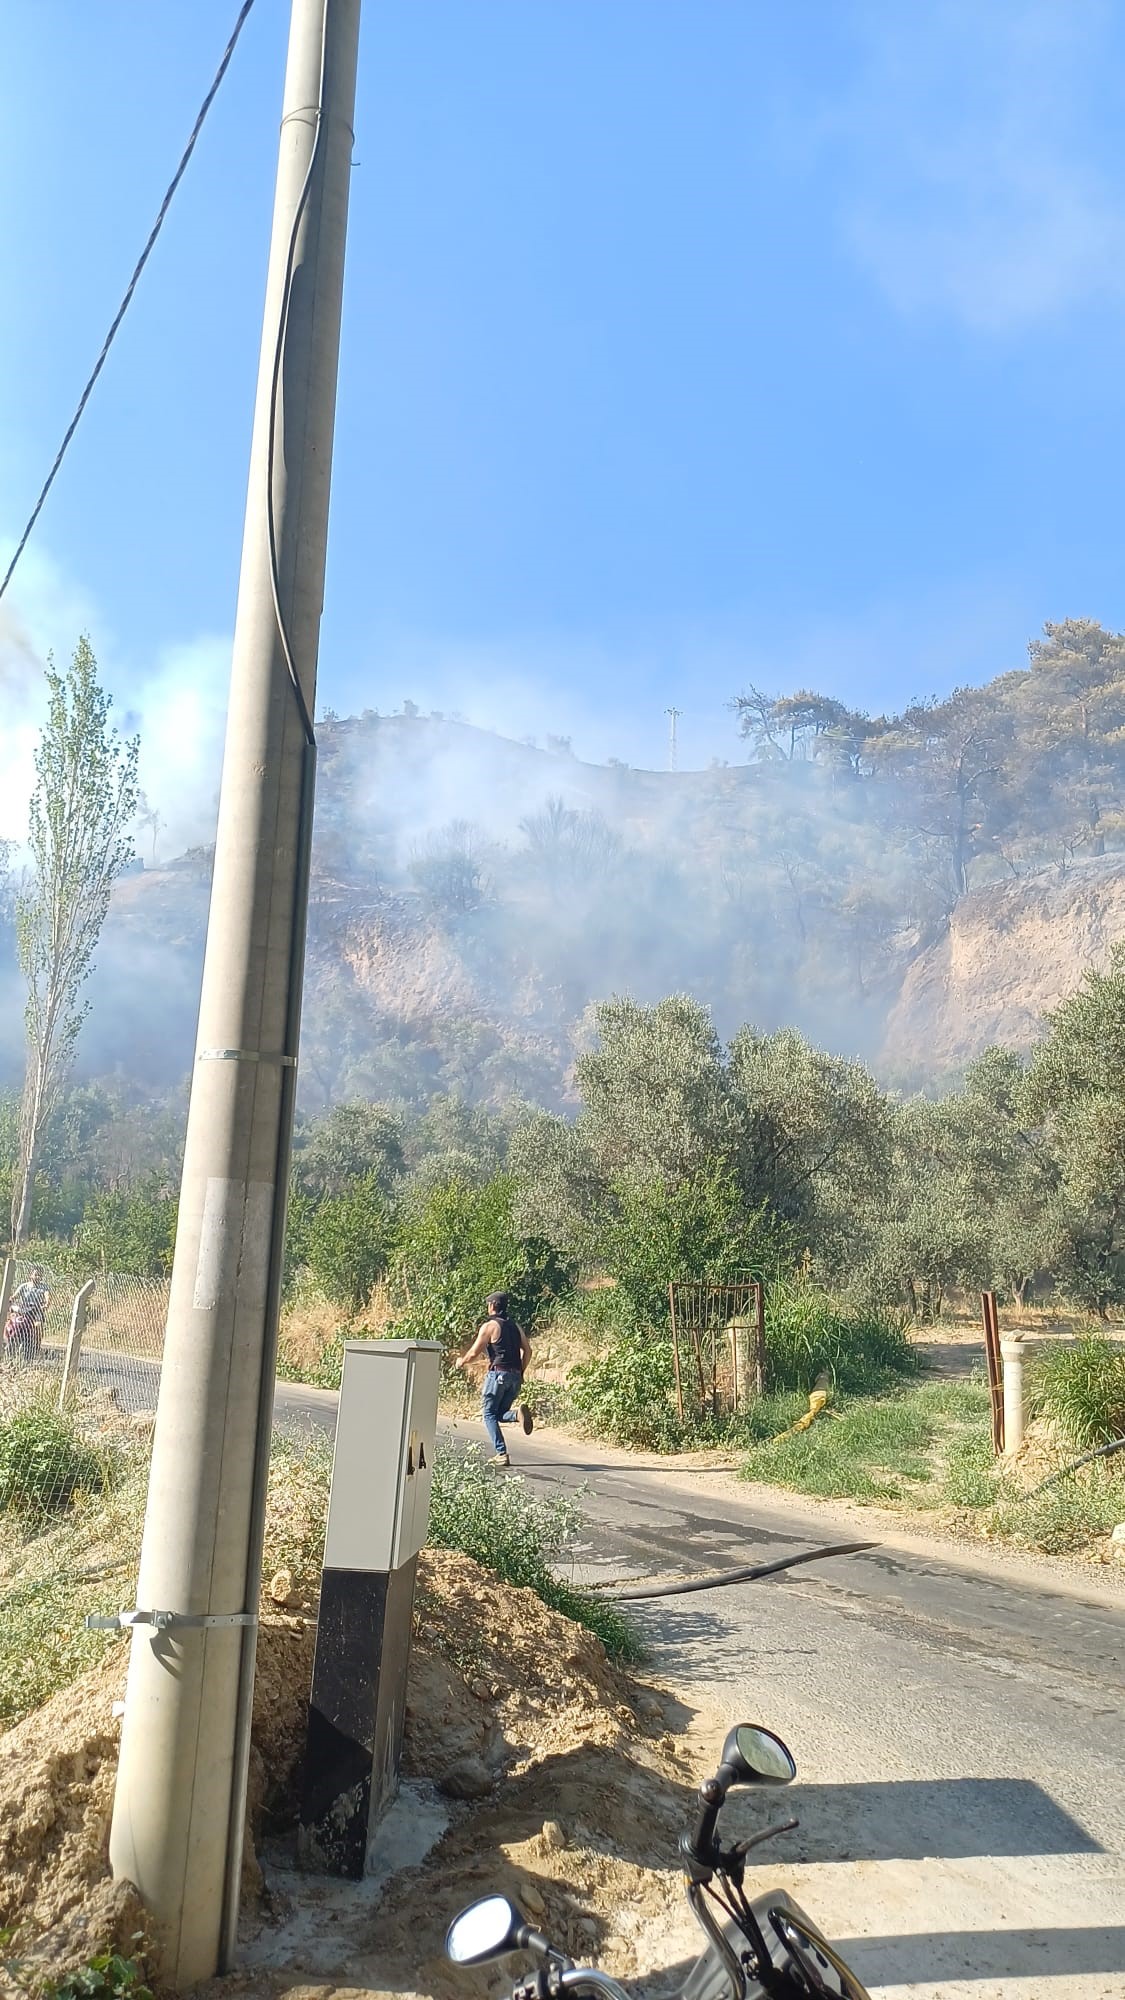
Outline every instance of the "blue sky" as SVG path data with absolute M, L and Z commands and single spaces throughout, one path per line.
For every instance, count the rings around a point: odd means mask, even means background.
M 579 753 L 660 764 L 669 701 L 683 708 L 684 762 L 741 754 L 725 700 L 749 679 L 777 690 L 810 683 L 873 710 L 1015 666 L 1044 619 L 1086 614 L 1125 627 L 1121 474 L 1125 428 L 1125 10 L 1113 4 L 838 0 L 367 0 L 362 47 L 320 705 L 393 708 L 408 696 L 522 733 L 569 732 Z M 141 713 L 155 791 L 171 766 L 206 780 L 214 765 L 234 604 L 288 6 L 260 0 L 20 577 L 0 639 L 15 663 L 88 627 L 120 704 Z M 10 0 L 0 19 L 5 310 L 0 328 L 0 543 L 19 533 L 235 18 L 234 0 Z

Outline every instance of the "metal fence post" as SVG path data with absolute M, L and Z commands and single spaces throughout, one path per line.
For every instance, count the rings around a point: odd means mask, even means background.
M 88 1302 L 96 1283 L 96 1279 L 90 1279 L 75 1295 L 66 1345 L 58 1405 L 59 1413 L 63 1412 L 67 1400 L 75 1384 L 78 1369 L 82 1338 L 85 1325 Z
M 753 1293 L 755 1320 L 755 1352 L 754 1356 L 756 1393 L 760 1396 L 764 1395 L 766 1388 L 767 1362 L 765 1326 L 765 1297 L 764 1286 L 760 1281 L 756 1281 L 753 1287 Z

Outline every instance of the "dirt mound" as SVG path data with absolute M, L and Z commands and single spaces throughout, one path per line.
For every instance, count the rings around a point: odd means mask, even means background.
M 124 1643 L 97 1666 L 0 1737 L 0 1930 L 14 1930 L 20 1958 L 57 1972 L 104 1948 L 125 1948 L 144 1925 L 140 1901 L 108 1878 L 108 1841 L 121 1726 L 113 1708 L 124 1698 L 128 1654 Z M 250 1781 L 251 1805 L 255 1827 L 283 1822 L 292 1810 L 297 1769 L 304 1742 L 304 1709 L 310 1682 L 315 1628 L 309 1620 L 265 1617 L 259 1639 Z
M 637 1896 L 650 1868 L 674 1863 L 676 1829 L 683 1823 L 686 1773 L 664 1721 L 664 1699 L 610 1663 L 599 1640 L 542 1604 L 532 1592 L 512 1590 L 463 1555 L 428 1550 L 420 1563 L 404 1757 L 406 1775 L 437 1788 L 448 1832 L 421 1873 L 438 1868 L 442 1887 L 429 1929 L 420 1927 L 416 1872 L 392 1880 L 375 1914 L 371 1940 L 349 1938 L 339 1972 L 370 1950 L 380 1963 L 399 1954 L 405 1971 L 424 1952 L 438 1993 L 441 1933 L 450 1911 L 487 1881 L 521 1890 L 532 1914 L 547 1913 L 558 1935 L 590 1949 L 608 1913 Z M 127 1949 L 144 1923 L 138 1900 L 108 1878 L 107 1848 L 120 1731 L 113 1707 L 124 1695 L 127 1652 L 125 1646 L 0 1738 L 0 1927 L 16 1931 L 20 1959 L 56 1974 L 108 1946 Z M 291 1840 L 315 1637 L 315 1620 L 264 1607 L 259 1643 L 251 1776 L 251 1817 L 258 1846 Z M 267 1865 L 270 1934 L 285 1909 Z M 245 1888 L 260 1884 L 257 1860 L 249 1856 Z M 324 1884 L 311 1884 L 309 1894 L 322 1904 Z M 675 1889 L 671 1874 L 658 1895 Z

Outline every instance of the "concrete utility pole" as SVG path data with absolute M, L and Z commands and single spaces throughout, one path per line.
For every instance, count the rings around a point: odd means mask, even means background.
M 136 1883 L 157 1925 L 165 1981 L 184 1988 L 230 1962 L 237 1921 L 264 1508 L 307 901 L 307 858 L 312 799 L 311 733 L 326 546 L 360 0 L 293 0 L 211 905 L 165 1351 L 138 1588 L 139 1612 L 163 1616 L 134 1629 L 110 1847 L 113 1874 Z M 301 694 L 291 681 L 281 624 Z
M 677 722 L 682 712 L 676 706 L 670 706 L 664 711 L 669 718 L 669 770 L 673 772 L 677 769 Z

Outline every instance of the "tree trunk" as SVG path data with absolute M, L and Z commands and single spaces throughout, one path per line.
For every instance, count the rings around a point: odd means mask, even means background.
M 13 1188 L 12 1223 L 12 1249 L 16 1249 L 26 1240 L 30 1226 L 35 1176 L 39 1146 L 38 1137 L 34 1137 L 25 1157 L 21 1162 Z
M 12 1249 L 16 1250 L 29 1234 L 32 1212 L 35 1176 L 45 1120 L 45 1077 L 42 1063 L 37 1060 L 34 1076 L 29 1081 L 29 1101 L 26 1117 L 21 1119 L 20 1156 L 13 1187 L 11 1219 Z

